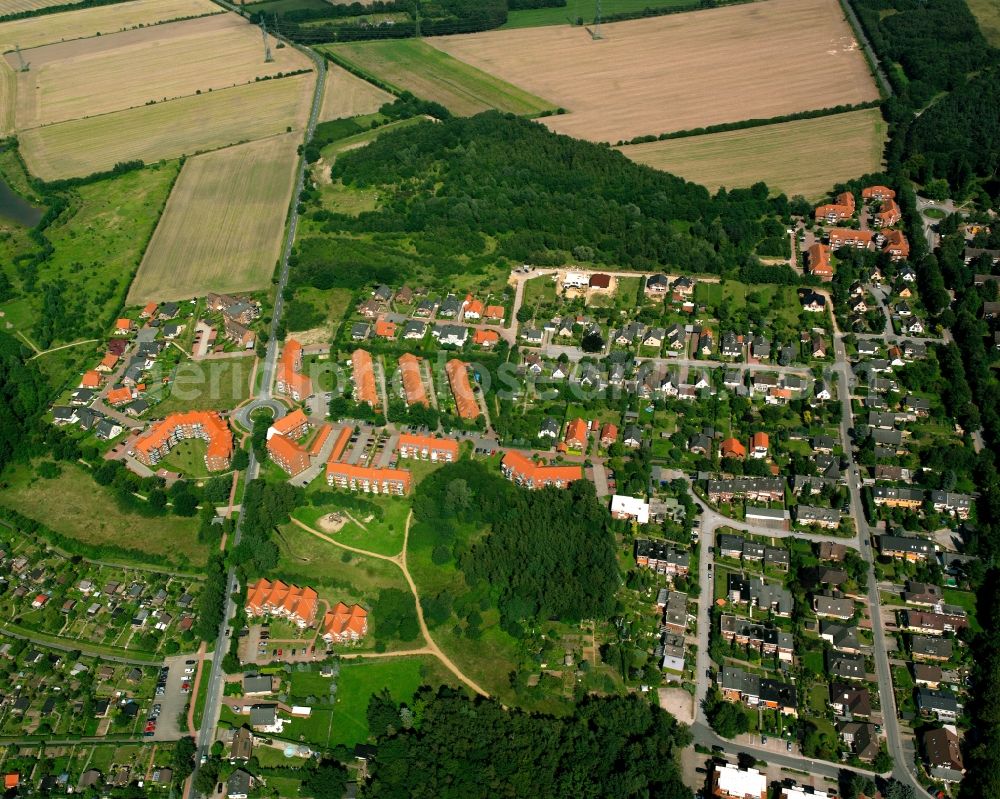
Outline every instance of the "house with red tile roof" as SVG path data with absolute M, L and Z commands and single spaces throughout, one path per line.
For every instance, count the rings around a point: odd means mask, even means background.
M 148 319 L 155 315 L 158 307 L 158 303 L 154 301 L 149 301 L 144 307 L 139 316 L 142 319 Z
M 746 457 L 747 451 L 743 444 L 737 438 L 730 438 L 723 440 L 720 446 L 720 457 L 725 458 L 733 458 L 742 460 Z
M 155 424 L 134 442 L 132 453 L 145 466 L 153 466 L 169 453 L 170 449 L 181 440 L 196 438 L 203 440 L 207 443 L 205 459 L 206 468 L 211 471 L 223 470 L 229 467 L 233 449 L 233 435 L 226 421 L 215 411 L 191 411 L 171 414 L 161 421 Z
M 550 486 L 565 488 L 572 482 L 583 478 L 582 467 L 578 465 L 556 466 L 542 465 L 538 464 L 522 453 L 511 450 L 506 452 L 501 463 L 501 470 L 505 477 L 522 487 L 534 490 Z
M 20 780 L 19 777 L 19 772 L 14 771 L 4 774 L 4 790 L 11 790 L 16 789 L 19 785 Z
M 816 208 L 814 213 L 816 222 L 825 221 L 831 223 L 845 220 L 853 217 L 856 208 L 856 204 L 853 193 L 849 192 L 843 192 L 837 195 L 834 203 L 821 205 Z
M 376 321 L 375 328 L 375 335 L 378 337 L 388 339 L 395 339 L 397 334 L 397 327 L 395 323 L 382 318 L 381 318 Z
M 589 283 L 589 288 L 604 290 L 609 289 L 611 284 L 611 276 L 603 273 L 595 273 L 590 276 Z
M 332 609 L 325 614 L 322 626 L 323 630 L 322 638 L 329 643 L 342 643 L 358 641 L 366 635 L 368 630 L 368 612 L 362 606 L 357 604 L 349 606 L 342 602 L 338 602 Z
M 404 459 L 410 458 L 428 460 L 435 462 L 450 462 L 457 461 L 459 456 L 459 446 L 458 441 L 448 438 L 439 438 L 405 433 L 401 433 L 397 443 L 397 447 L 400 457 Z
M 467 367 L 465 363 L 457 359 L 452 359 L 447 362 L 445 367 L 450 387 L 456 403 L 458 414 L 463 420 L 476 420 L 480 414 L 480 408 L 470 385 Z
M 807 251 L 807 266 L 810 273 L 827 280 L 831 279 L 833 275 L 833 270 L 830 260 L 830 248 L 822 243 L 816 242 L 809 247 Z
M 600 445 L 606 448 L 610 446 L 617 441 L 619 432 L 617 426 L 611 423 L 605 423 L 600 430 Z
M 375 380 L 373 360 L 369 352 L 358 348 L 352 354 L 351 358 L 353 371 L 354 393 L 355 400 L 359 402 L 366 402 L 375 410 L 379 405 Z
M 118 406 L 130 402 L 135 396 L 132 389 L 128 387 L 121 387 L 110 390 L 106 397 L 107 403 L 112 406 Z
M 832 228 L 829 232 L 829 245 L 832 250 L 836 250 L 843 246 L 852 246 L 859 249 L 874 249 L 875 234 L 870 231 L 865 231 L 848 228 Z
M 577 450 L 583 450 L 586 446 L 588 442 L 588 427 L 586 421 L 581 418 L 576 418 L 568 423 L 564 439 L 566 447 Z
M 417 405 L 429 406 L 429 402 L 424 385 L 421 370 L 421 359 L 409 352 L 399 357 L 398 361 L 405 399 L 408 406 Z
M 121 318 L 116 321 L 115 326 L 114 334 L 120 336 L 126 336 L 133 332 L 136 328 L 136 324 L 132 320 L 125 318 Z
M 762 432 L 758 432 L 751 435 L 750 446 L 750 456 L 756 459 L 766 458 L 769 451 L 769 437 L 767 433 Z
M 491 321 L 503 321 L 505 317 L 505 310 L 503 305 L 490 305 L 486 307 L 484 319 Z
M 482 318 L 485 310 L 483 303 L 469 295 L 467 295 L 464 302 L 463 316 L 464 320 L 477 321 Z
M 79 387 L 84 388 L 96 389 L 100 387 L 102 380 L 101 374 L 96 369 L 92 369 L 83 374 Z
M 402 496 L 409 492 L 411 485 L 411 473 L 407 470 L 359 466 L 341 463 L 327 462 L 326 475 L 328 485 L 352 491 L 376 494 L 388 494 Z
M 118 355 L 108 352 L 95 368 L 96 371 L 106 373 L 112 372 L 120 359 Z
M 486 348 L 491 348 L 500 341 L 500 337 L 498 331 L 486 329 L 478 328 L 474 331 L 473 338 L 473 344 L 479 346 Z
M 288 339 L 285 343 L 281 358 L 278 367 L 276 379 L 276 388 L 279 393 L 297 402 L 304 400 L 313 393 L 311 379 L 307 376 L 301 373 L 303 364 L 303 347 L 299 342 L 293 339 Z
M 287 585 L 278 580 L 271 582 L 261 577 L 257 582 L 248 587 L 245 611 L 249 617 L 276 616 L 287 619 L 301 628 L 309 627 L 315 616 L 318 599 L 317 593 L 309 587 L 301 588 L 294 585 Z

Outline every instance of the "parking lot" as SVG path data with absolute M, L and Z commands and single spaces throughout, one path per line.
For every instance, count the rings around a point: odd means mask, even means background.
M 165 659 L 164 667 L 168 669 L 166 679 L 161 692 L 159 687 L 153 701 L 154 707 L 159 704 L 160 710 L 151 739 L 155 741 L 174 741 L 187 734 L 186 721 L 180 718 L 186 711 L 186 706 L 190 694 L 183 691 L 185 681 L 190 685 L 193 679 L 193 670 L 196 666 L 187 664 L 188 659 L 194 661 L 191 656 L 180 655 Z M 192 669 L 191 674 L 185 674 L 185 669 Z

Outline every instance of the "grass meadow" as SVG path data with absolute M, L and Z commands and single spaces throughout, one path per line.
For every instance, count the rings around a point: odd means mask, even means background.
M 351 63 L 363 71 L 400 90 L 407 90 L 424 99 L 439 102 L 456 115 L 470 115 L 491 109 L 527 116 L 535 116 L 554 107 L 551 103 L 444 53 L 418 39 L 399 39 L 319 46 L 319 49 Z
M 5 485 L 0 491 L 0 503 L 43 523 L 56 532 L 93 546 L 117 546 L 164 558 L 178 565 L 201 565 L 207 561 L 207 547 L 197 541 L 197 518 L 183 518 L 175 516 L 147 517 L 120 509 L 110 491 L 94 482 L 85 467 L 62 463 L 62 473 L 55 479 L 37 478 L 29 465 L 17 465 L 4 472 Z

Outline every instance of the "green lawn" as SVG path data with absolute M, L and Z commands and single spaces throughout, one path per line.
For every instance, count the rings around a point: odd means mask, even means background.
M 333 727 L 330 738 L 330 745 L 345 744 L 349 746 L 367 740 L 369 732 L 366 714 L 369 698 L 387 688 L 395 700 L 412 704 L 413 694 L 422 685 L 456 684 L 457 680 L 434 657 L 402 657 L 352 663 L 342 662 L 338 678 L 338 687 L 333 715 Z
M 339 532 L 329 534 L 332 538 L 349 546 L 381 554 L 393 556 L 399 554 L 402 549 L 406 520 L 410 506 L 409 501 L 391 497 L 373 496 L 366 499 L 382 507 L 384 514 L 383 520 L 369 519 L 356 511 L 347 511 L 365 527 L 348 522 Z M 296 518 L 315 529 L 321 529 L 317 520 L 330 513 L 341 509 L 336 505 L 314 506 L 310 505 L 298 508 L 292 513 Z
M 220 472 L 209 472 L 205 465 L 205 456 L 207 449 L 207 444 L 199 439 L 189 439 L 177 443 L 171 450 L 168 456 L 161 461 L 159 466 L 171 471 L 178 472 L 186 477 L 195 478 L 202 478 L 212 475 L 216 475 Z
M 48 480 L 35 477 L 32 469 L 24 464 L 10 468 L 4 475 L 6 486 L 0 492 L 0 503 L 41 522 L 60 534 L 94 547 L 111 546 L 136 552 L 136 560 L 141 560 L 142 553 L 158 556 L 178 565 L 198 565 L 207 562 L 207 547 L 197 541 L 197 519 L 168 515 L 150 518 L 120 508 L 110 491 L 94 482 L 84 467 L 62 463 L 62 472 L 57 479 Z
M 587 25 L 593 24 L 595 14 L 595 2 L 591 0 L 568 0 L 564 7 L 517 10 L 509 12 L 507 22 L 502 28 L 520 28 L 550 25 L 575 24 L 580 20 Z M 606 17 L 612 14 L 641 11 L 647 8 L 673 8 L 692 5 L 691 0 L 601 0 L 602 17 Z
M 253 370 L 253 357 L 181 362 L 178 367 L 173 382 L 165 389 L 166 395 L 163 401 L 151 407 L 150 415 L 161 417 L 169 413 L 191 410 L 231 410 L 250 396 L 249 380 Z
M 943 592 L 943 598 L 946 603 L 960 606 L 966 610 L 972 632 L 980 632 L 982 629 L 977 617 L 977 598 L 974 593 L 962 591 L 955 589 L 945 588 Z
M 356 68 L 399 91 L 406 90 L 423 99 L 438 102 L 456 115 L 471 115 L 491 109 L 527 116 L 536 116 L 546 110 L 555 110 L 553 105 L 515 86 L 479 70 L 417 39 L 394 39 L 388 40 L 326 45 L 317 48 L 351 64 Z

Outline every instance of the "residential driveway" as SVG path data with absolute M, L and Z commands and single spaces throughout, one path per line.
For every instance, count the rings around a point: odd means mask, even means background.
M 161 705 L 161 711 L 152 741 L 175 741 L 187 734 L 186 723 L 186 708 L 188 699 L 192 694 L 182 693 L 181 686 L 185 679 L 184 670 L 189 667 L 185 665 L 186 661 L 196 659 L 195 655 L 188 654 L 166 658 L 164 665 L 169 668 L 165 692 L 162 696 L 154 697 L 153 703 Z M 193 673 L 189 677 L 193 682 Z
M 607 475 L 603 462 L 595 461 L 592 468 L 592 476 L 596 491 L 597 497 L 605 497 L 610 495 L 610 491 L 608 486 Z

